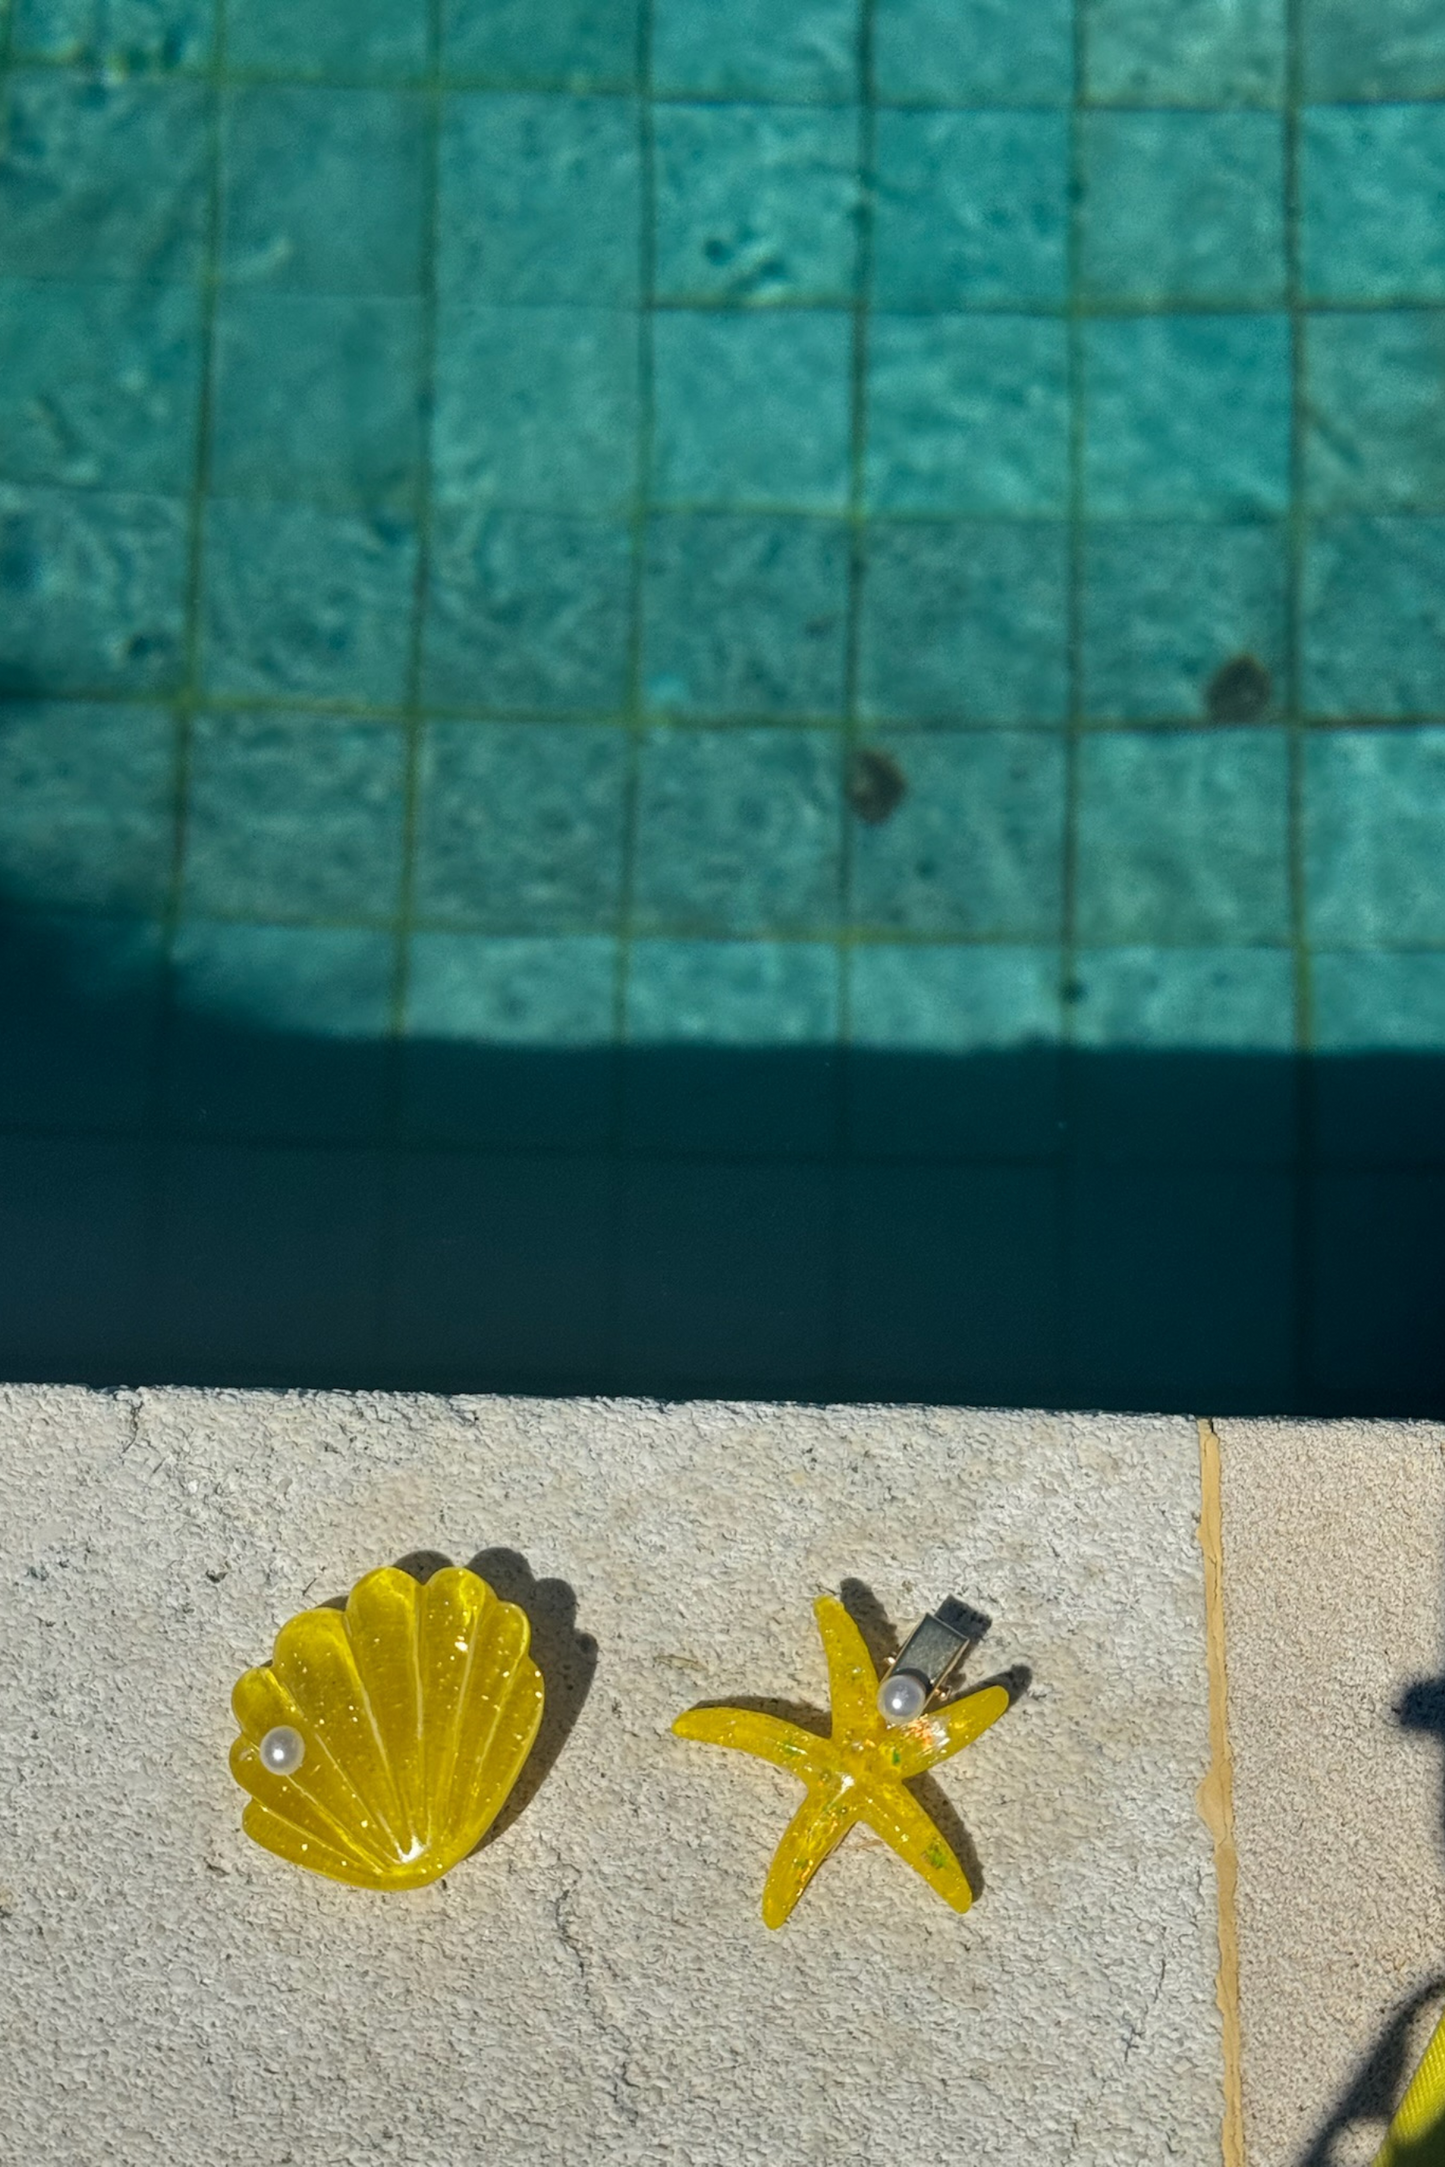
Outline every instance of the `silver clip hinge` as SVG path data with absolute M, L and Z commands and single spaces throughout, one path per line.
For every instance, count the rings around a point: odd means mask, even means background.
M 970 1649 L 988 1627 L 989 1619 L 956 1598 L 947 1598 L 915 1627 L 879 1685 L 878 1706 L 886 1721 L 895 1726 L 915 1720 L 944 1689 Z

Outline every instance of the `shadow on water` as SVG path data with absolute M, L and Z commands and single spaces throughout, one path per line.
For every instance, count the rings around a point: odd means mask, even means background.
M 93 970 L 56 921 L 0 921 L 0 1375 L 26 1379 L 922 1400 L 1227 1411 L 1445 1414 L 1445 1059 L 1382 1054 L 1302 1061 L 1264 1055 L 1018 1052 L 954 1057 L 873 1051 L 519 1050 L 348 1041 L 163 1014 L 144 933 L 121 926 Z

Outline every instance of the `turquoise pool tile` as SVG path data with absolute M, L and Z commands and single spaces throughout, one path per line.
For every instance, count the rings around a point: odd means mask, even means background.
M 213 46 L 215 0 L 15 0 L 11 35 L 13 56 L 20 61 L 37 60 L 106 70 L 119 75 L 205 66 Z
M 1232 514 L 1282 511 L 1288 503 L 1291 381 L 1289 323 L 1284 315 L 1160 317 L 1094 321 L 1084 326 L 1086 504 L 1092 514 Z
M 207 511 L 204 575 L 204 671 L 207 690 L 220 695 L 300 696 L 387 705 L 401 703 L 406 688 L 416 563 L 416 531 L 406 522 L 331 512 L 310 505 L 214 500 Z
M 1082 123 L 1083 185 L 1081 291 L 1092 302 L 1278 305 L 1285 299 L 1284 122 L 1268 112 L 1103 111 L 1085 114 Z
M 742 104 L 658 105 L 655 112 L 655 296 L 664 302 L 783 303 L 848 302 L 855 286 L 860 196 L 858 115 L 855 109 Z
M 206 219 L 208 146 L 206 91 L 200 83 L 174 80 L 117 80 L 54 70 L 14 70 L 5 86 L 0 117 L 5 153 L 0 162 L 0 275 L 186 281 L 200 272 Z
M 841 510 L 846 499 L 849 473 L 852 318 L 842 312 L 779 309 L 771 312 L 669 311 L 654 316 L 654 497 L 660 502 L 752 509 Z
M 1084 535 L 1082 614 L 1082 693 L 1084 713 L 1091 721 L 1204 720 L 1209 712 L 1209 689 L 1218 672 L 1246 657 L 1261 665 L 1271 682 L 1257 715 L 1237 719 L 1265 719 L 1277 709 L 1286 656 L 1288 566 L 1284 529 L 1274 522 L 1226 523 L 1155 521 L 1092 522 Z
M 182 1015 L 232 1023 L 249 1022 L 277 1031 L 298 1031 L 315 1038 L 369 1041 L 383 1038 L 388 1030 L 395 959 L 395 944 L 388 934 L 360 930 L 218 923 L 189 917 L 178 928 L 172 951 L 172 999 Z
M 631 312 L 579 307 L 451 307 L 443 309 L 437 361 L 432 453 L 435 501 L 463 506 L 487 504 L 575 513 L 618 512 L 630 507 L 637 487 L 640 350 L 638 324 Z
M 1067 536 L 1062 522 L 878 522 L 869 527 L 860 634 L 860 679 L 862 712 L 872 719 L 1050 725 L 1063 721 L 1067 702 Z
M 1157 1052 L 1175 1050 L 1284 1053 L 1294 1047 L 1294 953 L 1284 945 L 1273 947 L 1166 947 L 1129 946 L 1075 951 L 1071 1004 L 1076 1044 L 1086 1048 Z
M 832 1044 L 839 1031 L 839 955 L 833 944 L 818 942 L 638 939 L 629 948 L 624 1032 L 629 1043 L 640 1046 L 714 1046 L 774 1048 Z
M 634 102 L 623 98 L 476 92 L 454 94 L 446 100 L 442 132 L 437 277 L 442 294 L 476 304 L 634 306 L 639 298 L 642 202 L 638 114 Z
M 404 825 L 405 738 L 399 725 L 342 719 L 233 714 L 198 716 L 191 733 L 185 832 L 183 907 L 191 916 L 284 922 L 349 921 L 389 925 L 398 907 Z
M 78 703 L 6 702 L 0 710 L 0 898 L 26 906 L 159 914 L 169 891 L 175 827 L 176 726 L 171 715 L 159 708 Z
M 1221 732 L 1121 732 L 1087 736 L 1079 749 L 1075 923 L 1083 945 L 1234 945 L 1282 943 L 1290 938 L 1288 746 L 1279 732 L 1242 728 Z
M 436 927 L 518 934 L 606 932 L 614 927 L 622 892 L 629 742 L 620 729 L 578 725 L 433 723 L 427 727 L 424 747 L 414 897 L 416 916 Z
M 1005 1051 L 1056 1044 L 1061 1036 L 1061 951 L 1055 946 L 896 944 L 859 945 L 850 952 L 850 1042 L 855 1046 L 886 1052 L 952 1054 Z
M 226 58 L 228 69 L 285 77 L 400 82 L 424 76 L 428 55 L 428 0 L 350 0 L 341 8 L 332 0 L 246 0 L 227 11 Z
M 1062 112 L 928 112 L 883 110 L 877 116 L 873 301 L 879 309 L 945 309 L 976 302 L 1063 302 L 1067 289 L 1068 124 Z
M 1303 703 L 1310 714 L 1344 719 L 1364 715 L 1387 717 L 1445 712 L 1445 516 L 1400 515 L 1383 517 L 1343 516 L 1313 522 L 1306 551 L 1302 640 Z
M 406 1027 L 409 1038 L 474 1044 L 558 1049 L 606 1045 L 613 1039 L 618 969 L 618 942 L 611 937 L 591 935 L 542 937 L 423 932 L 412 935 L 408 952 Z
M 834 734 L 787 729 L 673 730 L 651 730 L 643 741 L 638 787 L 633 888 L 633 925 L 640 933 L 789 935 L 830 933 L 837 924 L 841 843 L 840 751 Z
M 1302 119 L 1302 276 L 1306 298 L 1318 301 L 1424 301 L 1445 299 L 1445 227 L 1438 214 L 1445 187 L 1445 103 L 1415 103 L 1307 109 Z
M 562 90 L 625 89 L 635 85 L 640 47 L 640 0 L 445 0 L 443 11 L 443 64 L 451 76 L 479 75 L 509 88 Z
M 1315 950 L 1310 958 L 1311 1002 L 1314 1047 L 1326 1053 L 1364 1053 L 1390 1051 L 1438 1054 L 1445 1051 L 1445 950 L 1420 949 L 1389 952 Z
M 1442 510 L 1445 502 L 1445 309 L 1314 314 L 1306 318 L 1306 486 L 1309 505 L 1320 512 Z
M 879 101 L 944 105 L 1023 106 L 1068 105 L 1073 89 L 1072 7 L 1069 0 L 1037 0 L 1024 12 L 1010 0 L 875 0 L 872 35 L 874 84 Z
M 868 341 L 867 491 L 870 508 L 882 511 L 1063 514 L 1067 504 L 1069 422 L 1066 330 L 1062 322 L 1035 316 L 975 315 L 873 316 Z
M 691 94 L 842 102 L 859 95 L 859 0 L 797 0 L 783 9 L 766 0 L 654 0 L 652 19 L 652 78 L 655 91 L 664 96 Z
M 597 711 L 617 708 L 626 696 L 630 639 L 632 538 L 625 523 L 513 511 L 477 512 L 442 506 L 434 517 L 423 676 L 427 701 L 472 710 Z
M 230 282 L 308 292 L 402 297 L 419 292 L 424 238 L 426 107 L 420 95 L 375 89 L 288 85 L 233 89 L 224 101 L 222 275 Z
M 1054 943 L 1061 933 L 1065 784 L 1065 756 L 1059 740 L 1035 734 L 994 732 L 942 732 L 873 741 L 893 754 L 907 779 L 908 791 L 892 817 L 882 824 L 856 827 L 853 840 L 851 921 L 861 929 L 1012 943 Z
M 707 718 L 842 715 L 845 693 L 849 537 L 842 523 L 765 514 L 681 513 L 655 515 L 649 524 L 644 574 L 644 681 L 646 702 L 652 710 Z
M 201 368 L 200 297 L 194 288 L 121 282 L 9 279 L 0 279 L 0 473 L 9 480 L 185 495 L 194 473 Z
M 0 484 L 0 691 L 11 696 L 101 692 L 141 695 L 175 688 L 183 666 L 188 551 L 186 506 L 158 496 Z
M 1445 886 L 1439 874 L 1445 859 L 1445 728 L 1323 732 L 1307 741 L 1305 777 L 1307 920 L 1310 941 L 1326 948 L 1363 949 L 1445 942 Z
M 405 516 L 417 503 L 422 455 L 422 322 L 417 300 L 321 296 L 233 288 L 218 297 L 212 394 L 210 485 L 216 496 L 314 504 L 335 511 L 373 511 Z
M 1166 7 L 1154 0 L 1082 0 L 1085 46 L 1085 93 L 1090 102 L 1177 106 L 1270 105 L 1284 99 L 1287 0 L 1174 0 Z
M 1434 0 L 1375 0 L 1365 9 L 1355 0 L 1304 0 L 1302 13 L 1305 95 L 1319 102 L 1384 99 L 1428 99 L 1445 95 L 1445 18 Z

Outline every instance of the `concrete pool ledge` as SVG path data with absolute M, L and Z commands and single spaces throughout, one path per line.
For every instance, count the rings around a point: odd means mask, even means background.
M 150 2161 L 159 2147 L 191 2163 L 392 2160 L 863 2167 L 924 2151 L 1010 2167 L 1172 2161 L 1290 2167 L 1324 2128 L 1391 2019 L 1445 1964 L 1435 1700 L 1445 1528 L 1445 1433 L 1417 1426 L 1218 1425 L 1223 1557 L 1210 1517 L 1213 1434 L 1188 1419 L 999 1412 L 12 1387 L 0 1397 L 0 2128 L 31 2167 Z M 227 1766 L 230 1686 L 295 1610 L 343 1593 L 366 1569 L 428 1552 L 474 1561 L 533 1611 L 554 1719 L 510 1825 L 443 1883 L 413 1896 L 375 1897 L 311 1879 L 248 1844 Z M 902 1626 L 956 1592 L 994 1620 L 969 1675 L 1028 1664 L 1033 1687 L 938 1779 L 982 1870 L 981 1900 L 961 1919 L 879 1843 L 855 1833 L 776 1935 L 759 1918 L 762 1878 L 799 1793 L 778 1771 L 670 1736 L 671 1718 L 697 1701 L 760 1696 L 827 1706 L 811 1598 L 829 1587 Z M 1414 1732 L 1389 1713 L 1412 1686 Z

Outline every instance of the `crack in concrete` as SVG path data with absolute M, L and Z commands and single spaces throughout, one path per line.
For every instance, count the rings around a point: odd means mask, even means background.
M 1126 2064 L 1134 2049 L 1143 2038 L 1150 2018 L 1158 2006 L 1162 1996 L 1167 1969 L 1167 1958 L 1161 1958 L 1158 1977 L 1148 2003 L 1137 2021 L 1129 2022 L 1123 2050 L 1123 2059 Z
M 616 2048 L 620 2060 L 609 2082 L 614 2109 L 627 2124 L 635 2127 L 641 2116 L 636 2083 L 631 2073 L 632 2042 L 603 2006 L 594 1977 L 592 1959 L 577 1936 L 575 1925 L 575 1897 L 583 1876 L 559 1858 L 559 1872 L 569 1876 L 560 1892 L 552 1899 L 552 1911 L 558 1939 L 576 1964 L 583 2004 L 599 2036 Z

